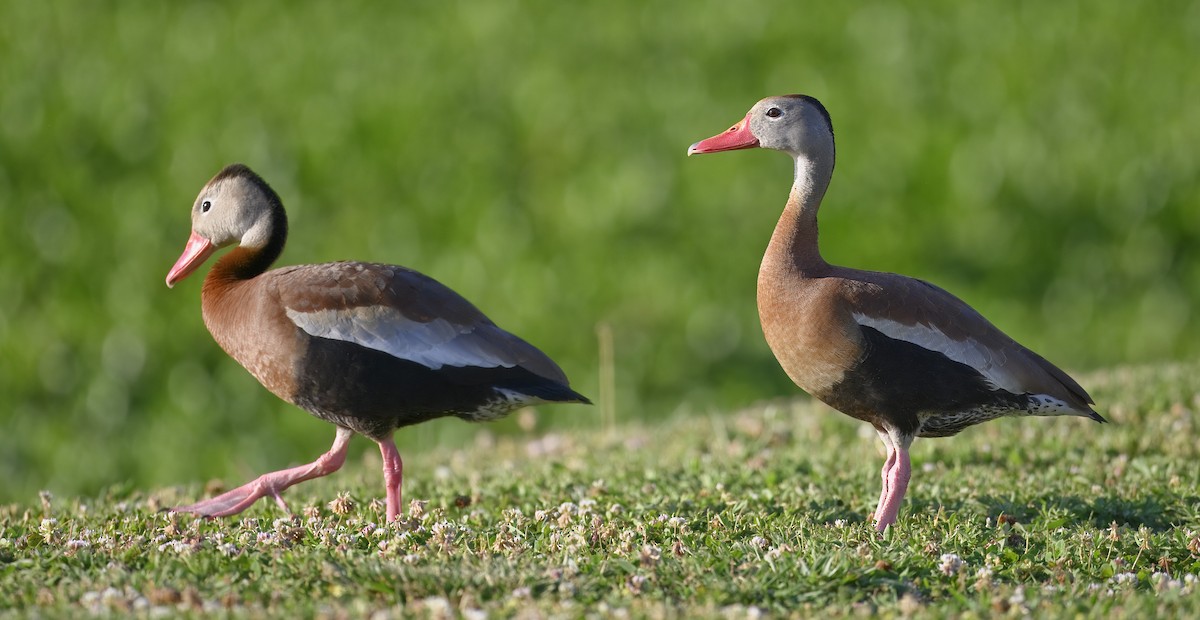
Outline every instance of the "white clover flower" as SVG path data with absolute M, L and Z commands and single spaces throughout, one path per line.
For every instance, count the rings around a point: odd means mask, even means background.
M 948 553 L 941 556 L 939 569 L 944 575 L 951 576 L 956 575 L 964 570 L 965 564 L 961 557 L 952 553 Z
M 647 544 L 642 547 L 639 560 L 642 565 L 653 566 L 657 564 L 661 558 L 661 549 L 655 545 Z

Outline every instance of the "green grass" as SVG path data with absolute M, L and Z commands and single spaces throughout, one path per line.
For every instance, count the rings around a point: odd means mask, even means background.
M 382 485 L 376 453 L 365 440 L 344 471 L 286 493 L 297 516 L 288 519 L 273 503 L 261 502 L 240 517 L 206 522 L 157 510 L 200 494 L 196 487 L 149 490 L 119 486 L 97 497 L 32 497 L 0 509 L 0 603 L 13 615 L 77 615 L 85 611 L 201 612 L 239 616 L 360 617 L 379 611 L 434 617 L 480 610 L 499 617 L 532 613 L 569 617 L 626 612 L 638 617 L 745 616 L 751 610 L 801 617 L 880 615 L 1090 617 L 1186 617 L 1200 614 L 1200 462 L 1195 413 L 1200 409 L 1200 368 L 1194 365 L 1163 365 L 1098 372 L 1081 377 L 1108 406 L 1109 426 L 1078 419 L 1001 420 L 968 430 L 954 439 L 920 440 L 914 446 L 914 477 L 898 525 L 879 538 L 865 519 L 878 494 L 879 443 L 865 427 L 808 400 L 772 403 L 733 413 L 693 412 L 648 425 L 623 424 L 601 433 L 553 432 L 501 438 L 476 425 L 473 441 L 457 449 L 409 450 L 406 463 L 407 518 L 399 525 L 380 527 Z

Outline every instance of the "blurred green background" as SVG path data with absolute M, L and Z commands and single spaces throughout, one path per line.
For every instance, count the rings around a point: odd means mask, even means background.
M 822 214 L 823 253 L 833 262 L 924 277 L 958 294 L 1023 343 L 1070 370 L 1197 356 L 1200 300 L 1200 2 L 812 2 L 476 0 L 398 3 L 8 2 L 0 9 L 0 501 L 29 500 L 38 489 L 87 494 L 116 483 L 145 488 L 223 477 L 232 482 L 314 457 L 331 444 L 333 428 L 272 397 L 214 344 L 198 316 L 201 272 L 170 291 L 162 281 L 188 236 L 190 203 L 203 183 L 227 162 L 244 161 L 275 186 L 290 212 L 293 233 L 281 264 L 357 259 L 405 264 L 440 279 L 559 361 L 582 393 L 598 397 L 598 325 L 612 330 L 617 421 L 725 409 L 796 393 L 762 341 L 753 300 L 757 265 L 789 189 L 791 164 L 779 153 L 755 152 L 685 158 L 688 144 L 727 128 L 762 96 L 802 91 L 822 99 L 833 115 L 840 159 Z M 399 432 L 401 451 L 432 442 L 465 441 L 482 428 L 446 419 Z M 537 425 L 600 425 L 599 408 L 542 408 Z M 520 432 L 510 419 L 490 431 Z

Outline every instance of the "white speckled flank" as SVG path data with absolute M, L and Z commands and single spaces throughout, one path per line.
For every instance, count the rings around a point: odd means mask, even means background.
M 1044 416 L 1073 415 L 1079 415 L 1079 411 L 1070 407 L 1067 403 L 1059 399 L 1042 394 L 1029 395 L 1030 405 L 1026 411 L 1029 415 Z
M 513 411 L 519 408 L 545 402 L 544 400 L 519 392 L 502 388 L 493 388 L 497 395 L 494 399 L 489 400 L 471 412 L 456 414 L 459 418 L 474 422 L 484 422 L 503 418 Z

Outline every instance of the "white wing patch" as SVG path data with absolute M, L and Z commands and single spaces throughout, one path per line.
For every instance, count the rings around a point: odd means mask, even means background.
M 920 323 L 911 325 L 854 312 L 853 316 L 858 324 L 874 328 L 888 337 L 898 340 L 902 340 L 945 355 L 951 359 L 971 367 L 978 371 L 994 386 L 1016 394 L 1022 394 L 1026 392 L 1019 381 L 1003 368 L 1007 360 L 1004 351 L 996 351 L 982 345 L 974 339 L 956 340 L 952 339 L 935 326 Z
M 435 370 L 444 366 L 461 367 L 516 367 L 500 346 L 475 330 L 474 326 L 459 326 L 442 319 L 435 319 L 429 322 L 412 321 L 395 309 L 384 306 L 364 306 L 350 309 L 328 309 L 304 312 L 287 308 L 286 313 L 293 323 L 311 336 L 350 342 L 389 354 L 398 358 L 418 363 Z

